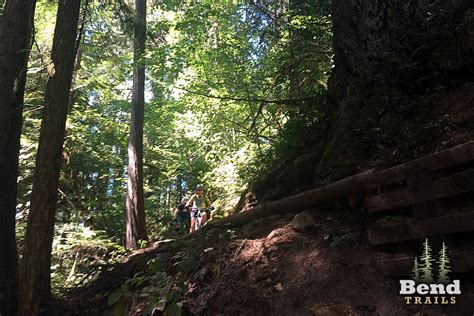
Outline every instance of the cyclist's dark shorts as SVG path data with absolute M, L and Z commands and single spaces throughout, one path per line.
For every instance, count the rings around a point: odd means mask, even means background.
M 178 212 L 177 216 L 176 218 L 178 223 L 184 223 L 188 222 L 190 218 L 189 216 L 189 212 Z

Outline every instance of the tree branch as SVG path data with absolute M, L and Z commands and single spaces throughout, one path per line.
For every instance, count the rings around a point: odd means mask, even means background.
M 198 91 L 189 90 L 183 87 L 175 87 L 175 88 L 192 94 L 214 99 L 234 101 L 243 102 L 256 102 L 266 104 L 276 104 L 293 105 L 298 103 L 302 103 L 308 101 L 315 100 L 318 96 L 311 96 L 295 99 L 277 99 L 271 100 L 256 98 L 240 98 L 228 96 L 218 96 Z
M 75 48 L 75 56 L 79 55 L 78 54 L 78 50 L 82 40 L 82 38 L 84 34 L 85 27 L 89 3 L 89 0 L 86 0 L 84 4 L 81 21 L 80 23 L 80 27 L 76 41 Z

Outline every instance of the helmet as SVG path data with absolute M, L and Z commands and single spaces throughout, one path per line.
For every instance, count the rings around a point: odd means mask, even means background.
M 203 184 L 197 184 L 195 189 L 197 190 L 204 189 L 204 188 Z
M 182 204 L 184 204 L 190 199 L 187 197 L 183 197 L 181 201 Z

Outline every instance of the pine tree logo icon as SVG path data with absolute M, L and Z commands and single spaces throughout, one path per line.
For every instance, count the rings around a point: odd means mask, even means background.
M 437 260 L 433 257 L 433 250 L 429 243 L 428 238 L 425 238 L 421 248 L 421 255 L 414 258 L 411 274 L 411 279 L 400 279 L 400 289 L 399 294 L 404 296 L 405 304 L 417 304 L 437 305 L 456 304 L 456 295 L 461 295 L 461 287 L 460 280 L 450 280 L 449 275 L 451 271 L 450 265 L 451 261 L 448 255 L 448 249 L 444 241 L 438 253 Z
M 445 243 L 443 241 L 442 247 L 439 252 L 439 258 L 437 262 L 439 270 L 438 277 L 438 283 L 442 284 L 446 284 L 450 283 L 450 279 L 447 275 L 451 272 L 450 265 L 450 259 L 448 255 L 447 254 L 447 247 Z
M 414 265 L 412 271 L 412 279 L 418 284 L 422 283 L 426 284 L 430 284 L 434 283 L 435 278 L 434 277 L 433 264 L 435 261 L 432 255 L 432 249 L 429 244 L 427 237 L 423 243 L 422 250 L 422 256 L 414 258 Z M 448 255 L 448 250 L 446 245 L 443 241 L 439 254 L 438 259 L 436 263 L 438 267 L 437 282 L 441 284 L 446 284 L 450 283 L 450 279 L 448 275 L 451 271 L 450 263 L 450 259 Z
M 421 283 L 420 274 L 420 268 L 418 264 L 418 257 L 415 257 L 414 260 L 414 265 L 412 271 L 412 280 L 414 280 L 417 284 Z

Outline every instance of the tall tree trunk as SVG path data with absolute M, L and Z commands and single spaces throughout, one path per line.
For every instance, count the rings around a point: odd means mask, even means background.
M 49 68 L 49 78 L 46 86 L 44 106 L 37 157 L 36 162 L 31 199 L 31 206 L 25 239 L 24 260 L 22 265 L 20 303 L 20 315 L 37 315 L 40 308 L 47 304 L 51 296 L 50 271 L 52 243 L 53 239 L 59 177 L 60 172 L 66 120 L 68 110 L 69 98 L 75 58 L 75 46 L 80 6 L 80 1 L 59 0 L 57 18 L 53 42 L 52 55 L 52 62 Z
M 126 205 L 126 240 L 125 245 L 127 249 L 137 248 L 139 240 L 147 240 L 144 206 L 143 181 L 143 133 L 144 111 L 145 68 L 142 59 L 145 50 L 146 22 L 146 0 L 136 0 L 136 19 L 134 33 L 134 58 L 133 81 L 132 110 L 131 114 L 130 133 L 128 149 L 128 175 Z
M 434 131 L 432 135 L 433 140 L 441 139 L 442 128 L 425 131 L 439 101 L 429 104 L 429 95 L 437 95 L 436 99 L 442 99 L 463 83 L 471 81 L 474 65 L 472 20 L 473 0 L 445 1 L 410 1 L 332 0 L 334 67 L 328 84 L 329 100 L 329 134 L 315 176 L 316 180 L 329 177 L 330 181 L 356 173 L 361 168 L 371 167 L 383 157 L 402 157 L 405 161 L 410 158 L 416 158 L 417 152 L 433 152 L 441 146 L 438 141 L 420 142 L 421 136 Z M 393 158 L 385 158 L 393 164 Z
M 15 236 L 15 221 L 19 149 L 22 124 L 23 101 L 25 87 L 27 62 L 31 45 L 31 37 L 35 5 L 35 1 L 27 0 L 11 0 L 6 3 L 0 26 L 0 180 L 0 244 L 3 248 L 0 258 L 0 315 L 15 315 L 17 311 L 17 297 L 18 281 L 17 254 Z

